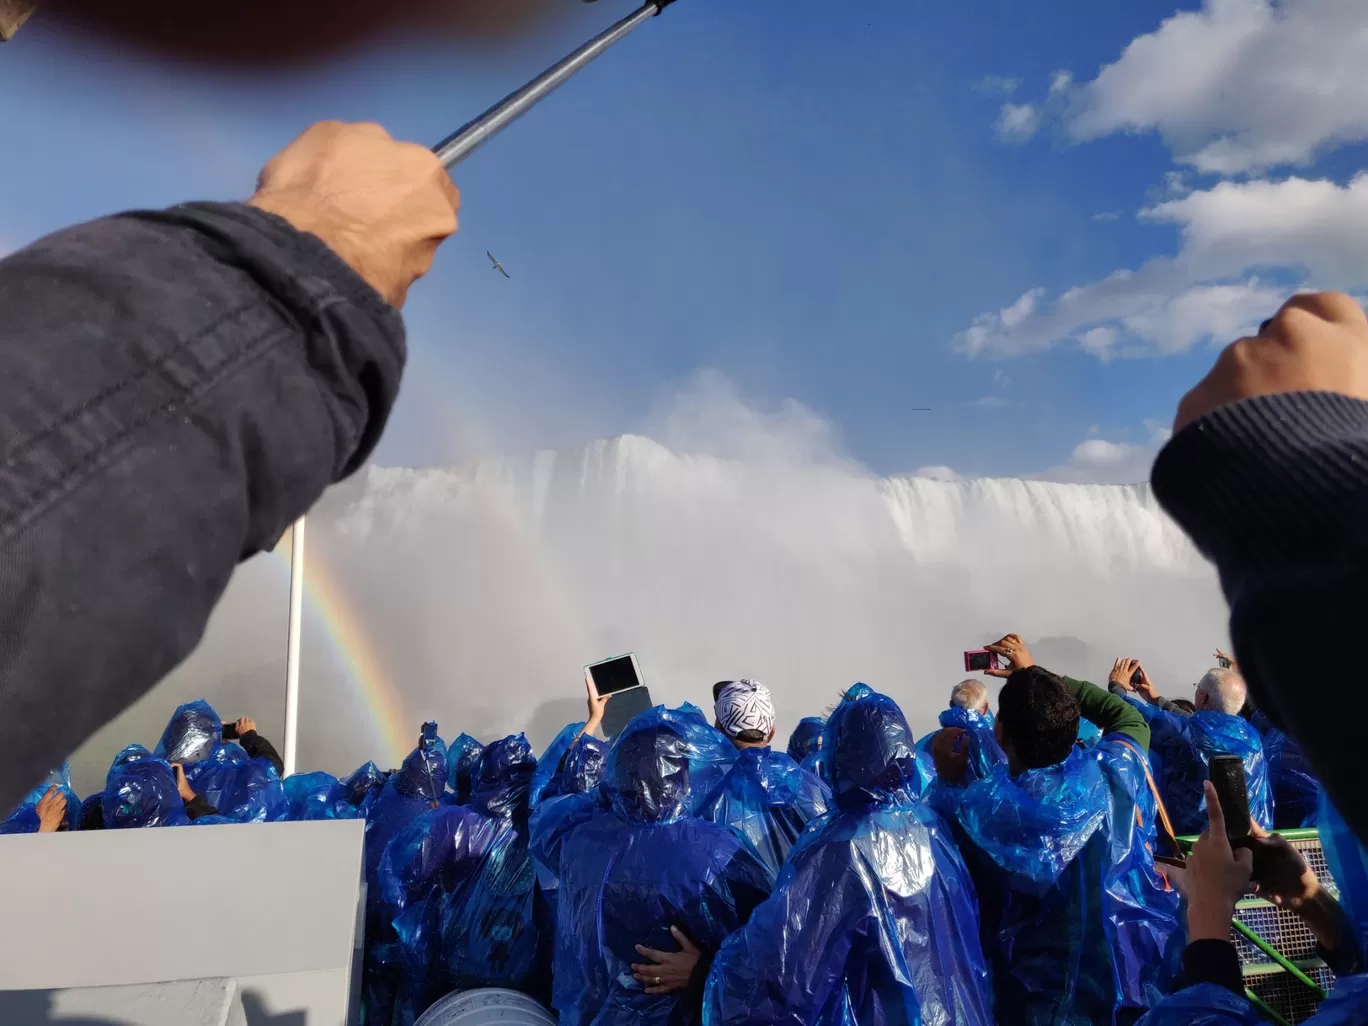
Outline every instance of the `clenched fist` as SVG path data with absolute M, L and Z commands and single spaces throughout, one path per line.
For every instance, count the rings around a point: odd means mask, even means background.
M 438 245 L 456 231 L 460 194 L 434 153 L 421 145 L 395 141 L 379 125 L 323 122 L 310 127 L 265 166 L 250 204 L 284 218 L 297 228 L 318 236 L 394 306 L 402 306 L 410 286 L 430 268 Z
M 1211 372 L 1181 400 L 1174 423 L 1174 433 L 1217 407 L 1255 396 L 1301 391 L 1328 391 L 1368 400 L 1368 317 L 1357 302 L 1343 293 L 1327 292 L 1293 296 L 1253 337 L 1239 339 L 1222 352 Z

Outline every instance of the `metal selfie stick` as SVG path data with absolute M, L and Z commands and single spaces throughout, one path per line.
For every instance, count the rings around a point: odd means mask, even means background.
M 675 0 L 651 0 L 642 7 L 581 47 L 539 76 L 495 105 L 433 148 L 445 167 L 450 170 L 499 132 L 520 117 L 598 56 L 650 18 L 657 16 Z M 305 518 L 296 521 L 292 535 L 290 605 L 287 631 L 286 714 L 283 761 L 285 776 L 294 773 L 296 764 L 299 680 L 299 658 L 302 612 Z
M 445 167 L 451 169 L 490 139 L 520 117 L 610 47 L 629 34 L 647 20 L 660 14 L 673 0 L 651 0 L 642 7 L 581 47 L 529 83 L 500 101 L 484 113 L 461 128 L 433 148 Z

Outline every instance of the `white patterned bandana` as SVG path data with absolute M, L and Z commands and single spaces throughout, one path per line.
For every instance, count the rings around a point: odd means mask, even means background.
M 743 679 L 727 682 L 719 689 L 715 705 L 715 716 L 724 733 L 735 740 L 745 731 L 755 731 L 767 738 L 775 728 L 776 716 L 770 693 L 764 685 L 755 681 Z

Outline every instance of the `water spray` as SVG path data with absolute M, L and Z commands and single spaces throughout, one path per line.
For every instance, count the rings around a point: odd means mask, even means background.
M 434 146 L 433 150 L 449 171 L 481 146 L 515 121 L 604 52 L 650 19 L 662 13 L 674 0 L 651 0 L 597 36 Z M 291 579 L 287 644 L 286 715 L 283 760 L 285 775 L 293 774 L 296 763 L 300 634 L 302 611 L 305 518 L 301 517 L 293 526 L 291 551 Z

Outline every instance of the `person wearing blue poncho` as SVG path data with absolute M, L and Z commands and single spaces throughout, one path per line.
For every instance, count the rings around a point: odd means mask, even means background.
M 390 840 L 424 812 L 439 807 L 446 785 L 448 769 L 447 749 L 433 726 L 433 733 L 424 732 L 417 747 L 405 758 L 400 768 L 387 777 L 367 816 L 364 840 L 364 874 L 367 885 L 366 942 L 363 981 L 363 1002 L 367 1011 L 367 1021 L 386 1021 L 373 1016 L 389 1014 L 395 1000 L 397 966 L 401 956 L 392 923 L 392 911 L 385 903 L 378 875 L 381 859 Z
M 483 746 L 478 740 L 463 732 L 454 739 L 448 748 L 448 786 L 454 794 L 453 804 L 464 805 L 469 799 L 474 778 L 478 770 L 478 765 Z
M 718 784 L 736 756 L 733 747 L 694 710 L 655 708 L 636 715 L 611 744 L 603 780 L 596 795 L 570 795 L 542 804 L 531 824 L 538 873 L 558 884 L 553 964 L 553 1004 L 564 1026 L 664 1026 L 698 1021 L 695 992 L 670 990 L 673 981 L 637 980 L 632 967 L 648 958 L 641 950 L 687 947 L 714 951 L 727 935 L 740 927 L 772 888 L 772 874 L 738 832 L 695 816 L 698 799 Z
M 1321 787 L 1301 745 L 1281 729 L 1272 726 L 1261 734 L 1273 804 L 1274 827 L 1278 829 L 1306 828 L 1316 826 Z
M 770 745 L 775 733 L 775 713 L 768 689 L 753 680 L 720 682 L 714 686 L 715 723 L 738 750 L 738 758 L 720 785 L 701 803 L 700 816 L 739 830 L 775 874 L 809 821 L 827 812 L 831 792 L 826 784 L 797 764 L 788 754 L 773 751 Z
M 82 803 L 72 790 L 69 765 L 64 761 L 61 766 L 48 775 L 0 825 L 0 835 L 19 833 L 47 833 L 77 830 L 81 821 Z
M 386 847 L 378 870 L 379 886 L 397 938 L 399 976 L 393 1015 L 385 1022 L 406 1026 L 433 1001 L 452 990 L 505 986 L 545 998 L 550 988 L 540 956 L 540 929 L 535 912 L 535 879 L 527 841 L 530 784 L 538 763 L 521 733 L 485 747 L 467 807 L 445 805 L 423 813 L 398 832 Z
M 995 719 L 990 708 L 988 690 L 981 680 L 968 679 L 959 683 L 951 690 L 950 706 L 939 714 L 940 729 L 963 733 L 963 739 L 958 742 L 966 752 L 966 771 L 975 779 L 987 776 L 995 765 L 1005 761 L 1005 757 L 993 734 Z M 923 737 L 917 744 L 919 755 L 930 757 L 939 730 Z
M 1150 726 L 1153 770 L 1175 832 L 1180 835 L 1198 834 L 1206 827 L 1206 812 L 1202 786 L 1207 777 L 1207 766 L 1212 755 L 1227 754 L 1238 756 L 1244 764 L 1249 805 L 1254 820 L 1267 830 L 1274 826 L 1274 812 L 1263 742 L 1254 726 L 1239 715 L 1248 698 L 1245 682 L 1236 670 L 1217 668 L 1209 670 L 1195 686 L 1194 713 L 1185 716 L 1162 698 L 1144 674 L 1139 690 L 1146 701 L 1131 700 Z M 1111 690 L 1130 698 L 1130 679 L 1123 670 L 1141 670 L 1136 660 L 1117 660 Z
M 833 776 L 835 809 L 811 825 L 789 855 L 772 896 L 751 914 L 749 923 L 723 943 L 710 967 L 704 1001 L 705 1026 L 779 1024 L 798 1026 L 877 1026 L 887 1023 L 915 1023 L 933 1026 L 992 1024 L 987 972 L 978 937 L 978 911 L 969 875 L 940 816 L 917 799 L 920 785 L 912 734 L 895 701 L 862 685 L 852 689 L 828 719 L 823 746 Z
M 202 699 L 178 706 L 153 753 L 170 763 L 182 765 L 189 787 L 223 817 L 236 822 L 265 822 L 285 820 L 289 815 L 289 804 L 279 776 L 283 764 L 274 748 L 256 732 L 254 721 L 246 717 L 235 722 L 239 732 L 239 744 L 225 743 L 222 738 L 222 722 L 212 707 Z
M 786 751 L 790 758 L 800 764 L 810 756 L 820 751 L 825 724 L 825 718 L 817 716 L 811 716 L 802 718 L 791 734 L 788 742 Z
M 966 784 L 964 753 L 955 757 L 948 744 L 936 746 L 938 781 L 931 802 L 950 816 L 980 901 L 983 947 L 992 968 L 996 1020 L 1001 1024 L 1130 1023 L 1161 998 L 1176 970 L 1182 942 L 1177 897 L 1154 868 L 1156 803 L 1149 788 L 1145 755 L 1150 735 L 1142 717 L 1128 703 L 1091 684 L 1057 676 L 1035 665 L 1020 637 L 1011 634 L 990 648 L 1009 658 L 1011 669 L 987 672 L 1008 677 L 999 695 L 996 734 L 1007 760 L 986 777 Z M 1079 718 L 1084 715 L 1103 729 L 1103 738 L 1091 750 L 1076 746 Z

